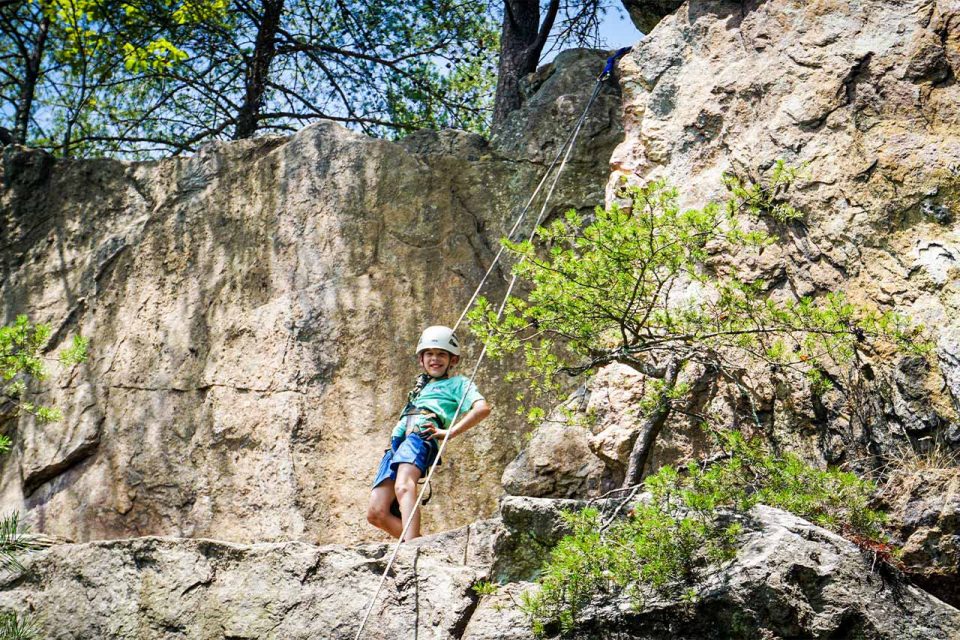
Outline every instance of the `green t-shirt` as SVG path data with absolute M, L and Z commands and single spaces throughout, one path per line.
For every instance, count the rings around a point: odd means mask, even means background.
M 415 401 L 416 406 L 433 413 L 440 417 L 443 421 L 444 428 L 450 427 L 461 398 L 464 397 L 458 418 L 469 412 L 475 402 L 484 399 L 475 386 L 467 377 L 458 375 L 448 378 L 432 380 L 424 387 Z M 405 437 L 407 419 L 402 416 L 393 430 L 392 437 Z M 415 416 L 415 422 L 418 426 L 428 420 L 425 416 Z

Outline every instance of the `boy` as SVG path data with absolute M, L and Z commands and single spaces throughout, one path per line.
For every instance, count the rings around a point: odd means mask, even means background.
M 426 474 L 436 458 L 442 440 L 458 436 L 483 420 L 491 410 L 474 385 L 464 376 L 449 376 L 451 370 L 459 361 L 459 342 L 452 329 L 444 326 L 430 326 L 422 332 L 416 351 L 422 372 L 408 398 L 408 403 L 392 433 L 391 448 L 386 451 L 380 463 L 369 502 L 367 519 L 372 524 L 398 539 L 407 523 L 416 504 L 418 480 Z M 420 510 L 413 516 L 405 541 L 420 537 Z M 395 500 L 399 503 L 400 518 L 390 509 Z M 451 426 L 458 404 L 460 408 L 457 424 Z

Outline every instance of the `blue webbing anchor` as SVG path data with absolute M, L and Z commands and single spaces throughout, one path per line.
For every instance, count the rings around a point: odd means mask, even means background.
M 611 74 L 615 65 L 618 60 L 633 48 L 628 46 L 618 49 L 615 54 L 608 58 L 605 66 L 600 74 L 597 78 L 598 81 L 606 80 Z

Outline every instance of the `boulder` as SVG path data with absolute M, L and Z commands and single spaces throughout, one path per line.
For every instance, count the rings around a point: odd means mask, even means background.
M 539 498 L 535 497 L 503 496 L 500 505 L 501 525 L 494 539 L 495 556 L 491 576 L 499 583 L 534 580 L 539 574 L 541 567 L 549 556 L 550 551 L 563 536 L 569 533 L 569 529 L 563 521 L 561 515 L 563 511 L 576 511 L 583 508 L 587 503 L 579 500 Z
M 901 459 L 891 461 L 891 465 L 897 468 L 888 481 L 881 496 L 889 514 L 888 526 L 894 535 L 905 571 L 915 583 L 949 604 L 960 608 L 960 468 L 922 468 L 910 470 L 911 464 L 923 463 L 926 454 L 908 454 Z
M 297 542 L 244 545 L 207 539 L 144 538 L 59 545 L 28 558 L 26 573 L 3 578 L 0 608 L 31 614 L 44 639 L 111 638 L 118 640 L 205 640 L 216 637 L 285 640 L 352 640 L 372 599 L 393 548 L 382 543 L 351 547 L 313 545 Z M 487 575 L 494 522 L 487 521 L 403 546 L 380 593 L 362 637 L 371 640 L 423 637 L 451 640 L 459 637 L 478 601 L 471 587 Z
M 568 419 L 560 412 L 554 412 L 532 432 L 529 440 L 521 452 L 505 469 L 501 481 L 507 495 L 552 498 L 580 498 L 595 497 L 602 491 L 610 488 L 611 478 L 600 458 L 592 453 L 589 443 L 590 433 L 586 427 Z
M 623 5 L 636 28 L 644 34 L 650 33 L 663 18 L 669 15 L 684 5 L 683 0 L 622 0 Z

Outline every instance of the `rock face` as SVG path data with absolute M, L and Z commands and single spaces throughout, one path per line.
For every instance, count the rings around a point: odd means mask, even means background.
M 713 415 L 747 430 L 760 426 L 777 444 L 830 464 L 847 464 L 861 471 L 876 471 L 906 448 L 922 449 L 931 439 L 960 451 L 960 261 L 960 105 L 960 4 L 927 0 L 896 3 L 870 0 L 863 2 L 694 2 L 666 17 L 620 63 L 624 102 L 625 141 L 615 151 L 608 199 L 621 179 L 639 183 L 662 177 L 679 187 L 686 206 L 699 206 L 727 195 L 720 176 L 725 172 L 760 181 L 777 159 L 807 168 L 789 198 L 805 215 L 804 224 L 767 226 L 781 240 L 757 256 L 716 254 L 709 268 L 767 282 L 774 299 L 843 291 L 857 305 L 882 311 L 897 309 L 925 325 L 936 349 L 930 358 L 867 354 L 848 394 L 833 390 L 816 397 L 803 383 L 786 389 L 773 383 L 767 369 L 748 372 L 748 377 L 765 398 L 754 415 L 742 400 L 740 390 L 720 379 L 708 380 L 693 398 L 695 413 Z M 588 446 L 606 467 L 588 484 L 582 476 L 596 461 L 571 452 L 582 433 L 549 421 L 535 431 L 528 448 L 508 469 L 504 484 L 510 494 L 586 498 L 603 482 L 620 480 L 640 422 L 636 409 L 645 385 L 643 377 L 621 366 L 607 366 L 586 384 L 591 399 L 583 414 L 591 423 Z M 673 416 L 648 457 L 647 470 L 705 455 L 712 447 L 694 418 Z M 567 442 L 565 455 L 549 456 L 547 442 Z M 659 3 L 636 3 L 654 11 Z
M 806 214 L 803 225 L 769 225 L 780 241 L 758 257 L 717 255 L 710 268 L 767 282 L 774 297 L 814 295 L 841 289 L 854 303 L 881 310 L 896 308 L 927 326 L 937 351 L 930 361 L 893 361 L 875 353 L 869 365 L 879 378 L 867 385 L 871 399 L 864 403 L 876 418 L 867 426 L 851 418 L 851 407 L 835 392 L 812 400 L 804 390 L 760 408 L 765 426 L 781 445 L 819 455 L 825 462 L 842 463 L 895 453 L 898 446 L 932 436 L 958 445 L 957 338 L 960 333 L 960 118 L 960 6 L 954 0 L 857 1 L 690 2 L 664 20 L 621 61 L 626 137 L 613 156 L 613 186 L 622 178 L 641 183 L 661 176 L 680 188 L 686 205 L 699 206 L 726 195 L 720 177 L 725 171 L 758 181 L 778 159 L 807 168 L 791 193 L 791 202 Z M 736 411 L 736 402 L 721 399 L 706 408 L 726 415 Z
M 348 548 L 332 546 L 319 547 L 299 542 L 245 545 L 197 539 L 148 538 L 62 545 L 39 554 L 30 564 L 30 573 L 13 581 L 14 589 L 0 593 L 0 607 L 35 610 L 44 639 L 104 638 L 146 640 L 232 638 L 304 640 L 353 638 L 393 549 L 386 544 Z M 487 522 L 435 537 L 423 544 L 402 548 L 363 636 L 372 640 L 420 637 L 443 639 L 459 637 L 478 601 L 470 586 L 485 576 L 490 560 L 491 523 Z
M 369 545 L 351 548 L 291 543 L 247 545 L 201 540 L 143 538 L 57 546 L 28 558 L 26 574 L 0 577 L 0 608 L 40 611 L 41 636 L 53 640 L 108 637 L 118 640 L 148 640 L 230 638 L 351 640 L 384 568 L 388 545 Z M 738 557 L 698 587 L 702 598 L 695 604 L 651 600 L 638 611 L 616 596 L 585 610 L 577 638 L 677 639 L 840 638 L 949 640 L 960 635 L 960 612 L 911 586 L 892 581 L 871 570 L 871 561 L 852 543 L 783 512 L 759 506 L 750 512 Z M 556 514 L 572 502 L 512 498 L 505 504 L 503 525 L 494 520 L 403 546 L 362 637 L 371 640 L 409 638 L 481 640 L 534 638 L 517 604 L 530 583 L 515 581 L 502 585 L 494 595 L 478 596 L 470 587 L 491 575 L 491 564 L 517 557 L 508 530 L 548 539 L 561 530 Z M 526 551 L 532 560 L 538 547 L 526 543 Z
M 622 0 L 623 5 L 637 29 L 644 33 L 650 33 L 661 20 L 675 11 L 683 5 L 682 0 Z
M 54 373 L 36 400 L 64 409 L 63 423 L 39 427 L 24 417 L 16 426 L 15 451 L 2 459 L 0 509 L 23 509 L 35 530 L 80 541 L 146 535 L 208 537 L 232 541 L 351 541 L 376 538 L 364 517 L 370 481 L 417 367 L 411 352 L 422 326 L 455 321 L 509 226 L 568 132 L 568 119 L 579 114 L 606 54 L 580 50 L 563 54 L 529 85 L 531 108 L 517 113 L 505 132 L 494 145 L 466 132 L 420 132 L 398 143 L 370 139 L 334 125 L 314 125 L 293 136 L 207 146 L 195 156 L 154 162 L 60 161 L 14 147 L 4 148 L 0 302 L 6 323 L 20 312 L 54 327 L 54 349 L 76 331 L 90 338 L 91 360 L 70 374 Z M 427 530 L 456 528 L 494 511 L 502 469 L 518 450 L 518 436 L 511 424 L 513 393 L 500 382 L 497 366 L 486 366 L 478 381 L 497 414 L 451 446 L 425 517 Z M 610 153 L 621 137 L 619 98 L 615 83 L 608 83 L 593 109 L 550 209 L 591 208 L 602 201 Z M 502 278 L 495 278 L 485 293 L 494 298 L 503 291 Z M 470 365 L 480 349 L 468 343 L 465 364 Z
M 896 542 L 902 551 L 901 559 L 905 566 L 905 570 L 918 585 L 955 607 L 960 606 L 960 469 L 931 468 L 912 471 L 899 471 L 893 475 L 881 495 L 890 514 L 889 526 L 896 538 Z

